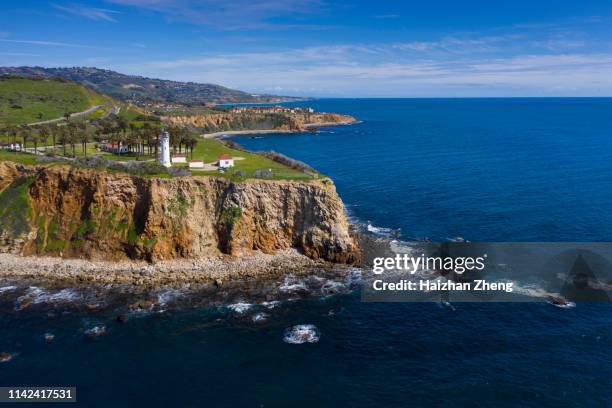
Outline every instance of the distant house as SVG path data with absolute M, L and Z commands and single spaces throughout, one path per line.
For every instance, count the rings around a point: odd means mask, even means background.
M 187 161 L 186 157 L 187 156 L 178 154 L 176 155 L 172 155 L 171 160 L 172 163 L 186 163 Z
M 221 155 L 218 159 L 218 165 L 220 169 L 226 169 L 234 166 L 234 160 L 231 156 L 227 155 L 223 154 L 225 155 Z
M 200 160 L 193 160 L 188 162 L 189 168 L 204 168 L 204 162 Z
M 121 144 L 107 143 L 101 143 L 100 146 L 100 150 L 111 153 L 117 154 L 121 154 L 128 153 L 128 146 L 126 146 Z
M 9 143 L 11 144 L 5 143 L 0 143 L 0 149 L 11 150 L 20 150 L 21 148 L 21 144 L 19 143 Z

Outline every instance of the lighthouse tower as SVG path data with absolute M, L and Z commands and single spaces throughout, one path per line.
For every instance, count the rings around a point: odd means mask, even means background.
M 160 142 L 159 163 L 166 167 L 171 167 L 170 152 L 170 137 L 167 131 L 162 131 L 159 138 Z

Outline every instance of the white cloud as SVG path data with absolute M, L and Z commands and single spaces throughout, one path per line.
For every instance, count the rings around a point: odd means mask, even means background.
M 530 95 L 571 93 L 612 95 L 612 54 L 523 55 L 501 58 L 465 58 L 459 55 L 455 58 L 442 60 L 405 58 L 401 51 L 391 46 L 347 46 L 315 47 L 274 52 L 224 54 L 169 61 L 152 61 L 121 67 L 128 72 L 170 79 L 217 83 L 254 92 L 276 92 L 280 89 L 299 95 L 328 96 L 426 96 L 440 95 L 451 96 L 472 95 L 485 93 Z
M 93 20 L 101 21 L 114 22 L 118 22 L 113 16 L 120 13 L 117 11 L 107 9 L 86 7 L 77 4 L 63 5 L 53 4 L 52 6 L 56 9 L 69 14 Z
M 318 10 L 323 6 L 321 0 L 104 0 L 110 3 L 126 6 L 136 7 L 161 13 L 174 20 L 186 21 L 196 24 L 209 25 L 232 30 L 237 29 L 298 28 L 315 29 L 323 26 L 309 24 L 299 24 L 272 22 L 272 20 L 279 17 L 293 17 L 308 14 Z

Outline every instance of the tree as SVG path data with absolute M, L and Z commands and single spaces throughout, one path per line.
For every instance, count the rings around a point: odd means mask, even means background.
M 76 145 L 78 138 L 77 133 L 78 129 L 76 124 L 74 123 L 70 123 L 67 125 L 68 131 L 68 142 L 70 143 L 72 152 L 72 157 L 76 157 L 75 146 Z
M 88 134 L 86 125 L 84 123 L 80 123 L 78 127 L 79 133 L 79 139 L 81 143 L 82 150 L 85 157 L 87 156 L 87 150 Z
M 68 129 L 67 125 L 65 126 L 58 126 L 59 135 L 59 139 L 61 146 L 62 144 L 63 151 L 63 155 L 66 156 L 66 144 L 68 143 L 69 139 Z
M 189 150 L 190 152 L 190 158 L 193 159 L 193 150 L 194 148 L 197 144 L 197 138 L 192 134 L 188 132 L 187 131 L 184 137 L 184 143 Z
M 58 132 L 58 128 L 56 124 L 55 126 L 49 126 L 48 129 L 52 138 L 52 144 L 53 150 L 55 153 L 56 137 Z
M 49 127 L 42 125 L 44 126 L 40 127 L 39 133 L 39 137 L 42 142 L 46 145 L 51 132 Z M 35 152 L 37 152 L 37 147 L 35 143 Z
M 22 125 L 19 129 L 19 133 L 20 137 L 22 140 L 22 144 L 20 150 L 24 151 L 25 148 L 26 150 L 27 145 L 27 141 L 30 137 L 30 128 L 26 125 Z

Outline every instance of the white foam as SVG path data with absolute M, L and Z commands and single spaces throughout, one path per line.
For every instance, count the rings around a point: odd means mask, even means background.
M 373 226 L 371 223 L 368 223 L 366 228 L 368 229 L 366 230 L 376 235 L 387 237 L 390 237 L 394 232 L 394 230 L 390 228 L 380 227 Z
M 273 300 L 275 301 L 265 301 L 261 303 L 261 305 L 269 309 L 272 309 L 277 307 L 280 306 L 281 302 L 277 300 Z
M 261 322 L 267 320 L 268 316 L 269 318 L 268 314 L 261 312 L 252 316 L 252 321 L 255 322 Z
M 287 292 L 306 291 L 307 287 L 304 281 L 298 279 L 292 276 L 287 276 L 284 281 L 279 287 L 279 291 Z
M 105 334 L 106 334 L 106 327 L 103 325 L 99 325 L 91 328 L 85 331 L 85 335 L 86 334 L 90 336 L 95 337 Z
M 54 293 L 50 293 L 44 289 L 37 287 L 33 286 L 28 289 L 23 297 L 30 298 L 34 304 L 47 303 L 55 303 L 72 302 L 77 301 L 82 299 L 81 295 L 72 289 L 66 288 Z
M 290 344 L 294 344 L 315 343 L 319 341 L 320 337 L 319 332 L 315 325 L 309 324 L 302 324 L 291 327 L 285 330 L 283 341 Z
M 170 288 L 166 288 L 168 289 L 164 289 L 157 293 L 157 303 L 161 306 L 165 306 L 169 303 L 184 296 L 184 292 L 178 289 Z
M 237 313 L 242 314 L 251 309 L 253 305 L 248 303 L 246 303 L 238 302 L 238 303 L 227 305 L 227 308 Z
M 321 288 L 321 293 L 326 296 L 330 295 L 337 294 L 346 290 L 346 286 L 345 283 L 336 281 L 329 280 Z
M 0 294 L 7 292 L 13 291 L 17 289 L 17 287 L 12 285 L 10 286 L 0 287 Z

